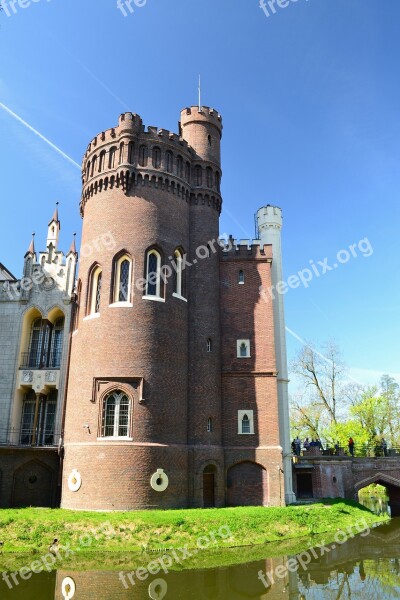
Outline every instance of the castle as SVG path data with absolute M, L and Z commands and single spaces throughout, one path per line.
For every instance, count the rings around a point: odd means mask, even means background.
M 285 330 L 282 295 L 270 301 L 261 294 L 282 279 L 280 239 L 281 209 L 267 205 L 256 213 L 260 240 L 219 239 L 222 119 L 217 110 L 195 107 L 182 110 L 178 134 L 154 127 L 145 128 L 138 114 L 122 113 L 117 126 L 99 134 L 90 142 L 83 160 L 80 210 L 83 222 L 78 279 L 74 278 L 78 257 L 74 243 L 65 258 L 58 249 L 59 218 L 57 210 L 49 225 L 46 251 L 37 256 L 32 242 L 24 259 L 24 279 L 42 276 L 43 280 L 13 295 L 9 289 L 21 289 L 21 282 L 0 265 L 0 338 L 4 351 L 0 363 L 0 506 L 43 505 L 77 509 L 112 510 L 249 505 L 280 505 L 294 500 L 290 457 Z

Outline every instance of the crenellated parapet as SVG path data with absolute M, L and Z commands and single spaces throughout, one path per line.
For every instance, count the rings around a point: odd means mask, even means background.
M 248 260 L 252 261 L 257 260 L 268 262 L 272 262 L 272 245 L 263 245 L 260 240 L 256 239 L 250 240 L 243 239 L 239 240 L 229 237 L 226 241 L 225 245 L 221 247 L 220 256 L 220 261 L 230 261 L 235 260 L 239 261 Z
M 185 138 L 185 124 L 180 126 L 181 136 L 168 130 L 150 126 L 146 130 L 139 116 L 130 112 L 120 115 L 118 126 L 102 132 L 91 141 L 83 158 L 81 214 L 84 215 L 84 209 L 89 198 L 108 189 L 120 186 L 127 196 L 136 187 L 146 186 L 163 189 L 188 201 L 198 202 L 211 206 L 220 212 L 222 203 L 220 192 L 221 170 L 216 156 L 219 152 L 219 143 L 222 126 L 220 115 L 212 109 L 205 108 L 201 119 L 205 120 L 214 132 L 214 121 L 220 125 L 217 133 L 209 133 L 205 143 L 210 147 L 210 152 L 203 152 L 200 147 L 197 152 Z M 213 143 L 214 136 L 218 137 L 218 148 Z M 186 130 L 190 139 L 190 128 Z

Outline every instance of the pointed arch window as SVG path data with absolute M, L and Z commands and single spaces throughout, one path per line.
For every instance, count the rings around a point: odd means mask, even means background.
M 250 422 L 249 418 L 247 414 L 245 414 L 242 419 L 242 434 L 246 434 L 250 433 Z
M 128 149 L 128 160 L 129 164 L 133 164 L 134 160 L 134 142 L 129 142 Z
M 139 149 L 139 165 L 142 167 L 146 167 L 148 161 L 147 148 L 145 145 L 141 145 Z
M 99 167 L 99 172 L 103 172 L 105 168 L 105 164 L 106 152 L 104 149 L 100 154 Z
M 124 438 L 129 436 L 129 428 L 131 408 L 131 400 L 124 392 L 117 390 L 107 395 L 103 403 L 102 426 L 101 436 L 105 438 Z
M 87 311 L 88 315 L 98 314 L 100 311 L 101 289 L 102 285 L 102 269 L 98 266 L 93 269 L 89 278 L 90 283 L 89 290 L 89 296 L 88 309 Z
M 208 338 L 207 341 L 207 351 L 208 353 L 212 352 L 212 342 L 211 338 Z
M 238 434 L 254 434 L 254 410 L 238 410 Z
M 207 167 L 206 171 L 207 185 L 208 188 L 212 188 L 213 186 L 213 172 L 211 168 L 212 167 Z
M 90 176 L 91 161 L 89 160 L 87 164 L 86 175 L 87 173 L 87 178 L 91 177 Z
M 176 249 L 174 254 L 175 262 L 175 286 L 174 295 L 182 299 L 185 295 L 184 277 L 183 264 L 183 253 L 180 249 Z
M 154 147 L 152 153 L 152 163 L 154 168 L 159 169 L 161 166 L 161 151 L 159 147 Z
M 209 417 L 207 421 L 207 432 L 210 433 L 213 431 L 213 422 L 211 417 Z
M 201 166 L 199 165 L 198 164 L 195 168 L 194 173 L 194 185 L 197 186 L 202 186 L 202 185 L 203 173 L 202 175 L 203 170 Z
M 243 340 L 237 340 L 237 358 L 250 358 L 250 340 L 246 340 L 242 339 Z
M 178 155 L 177 157 L 176 166 L 177 176 L 181 178 L 183 177 L 183 161 L 182 156 Z
M 97 156 L 96 154 L 93 158 L 92 163 L 91 176 L 93 177 L 97 170 Z
M 56 368 L 60 368 L 62 352 L 64 332 L 64 317 L 59 317 L 55 322 L 53 328 L 51 339 L 50 358 L 49 363 L 49 367 Z
M 124 142 L 121 142 L 119 152 L 119 164 L 122 164 L 124 161 L 124 154 L 125 146 Z
M 113 169 L 115 166 L 115 158 L 117 149 L 116 147 L 112 147 L 109 151 L 109 163 L 108 167 L 109 169 Z
M 238 283 L 240 284 L 244 284 L 245 282 L 245 278 L 244 271 L 242 270 L 240 270 L 238 276 Z
M 114 268 L 115 276 L 113 300 L 114 303 L 121 302 L 130 302 L 131 294 L 132 266 L 131 258 L 128 255 L 124 254 L 116 260 Z
M 146 296 L 150 297 L 154 297 L 161 298 L 161 255 L 157 250 L 153 249 L 147 252 L 146 263 Z
M 172 173 L 173 169 L 173 155 L 171 151 L 167 151 L 166 154 L 166 168 L 167 172 Z

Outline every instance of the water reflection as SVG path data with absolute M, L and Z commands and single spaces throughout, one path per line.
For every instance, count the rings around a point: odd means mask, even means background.
M 277 599 L 300 600 L 334 599 L 341 600 L 352 598 L 367 600 L 399 598 L 400 594 L 400 519 L 393 519 L 389 524 L 372 530 L 368 536 L 354 538 L 341 545 L 329 546 L 324 553 L 316 553 L 304 567 L 296 572 L 289 572 L 284 567 L 290 557 L 266 558 L 260 561 L 222 568 L 163 573 L 155 575 L 142 574 L 142 580 L 136 574 L 133 585 L 124 586 L 117 571 L 102 570 L 101 562 L 95 571 L 60 570 L 55 573 L 34 575 L 27 581 L 21 581 L 19 585 L 10 590 L 3 578 L 0 584 L 0 598 L 7 600 L 61 600 L 74 598 L 81 600 L 131 600 L 135 599 L 170 600 L 198 600 L 202 599 L 225 600 L 273 600 Z M 274 580 L 263 583 L 259 576 L 260 571 L 275 574 Z
M 359 496 L 359 502 L 364 506 L 373 512 L 379 515 L 387 514 L 390 516 L 391 512 L 390 510 L 389 497 L 385 496 L 382 497 L 378 496 Z

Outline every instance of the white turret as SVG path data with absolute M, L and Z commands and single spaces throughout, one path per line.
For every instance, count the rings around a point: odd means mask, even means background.
M 57 201 L 55 210 L 51 220 L 48 225 L 48 230 L 46 246 L 49 250 L 50 245 L 52 250 L 53 251 L 57 251 L 58 245 L 58 241 L 60 229 L 60 223 L 58 215 L 58 203 Z
M 278 377 L 279 420 L 280 436 L 280 442 L 283 449 L 283 456 L 285 491 L 285 503 L 295 502 L 296 498 L 293 491 L 289 412 L 288 387 L 288 377 L 284 307 L 284 300 L 283 295 L 276 292 L 276 286 L 283 278 L 281 243 L 282 213 L 280 208 L 268 205 L 259 209 L 256 216 L 261 245 L 271 244 L 273 257 L 272 266 L 272 280 L 273 290 L 263 292 L 264 300 L 273 302 L 273 311 L 275 338 L 275 348 Z

